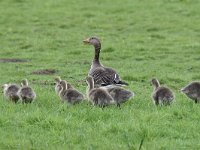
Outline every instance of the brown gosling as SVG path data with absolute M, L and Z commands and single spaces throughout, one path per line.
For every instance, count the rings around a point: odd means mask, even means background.
M 152 95 L 152 97 L 154 101 L 155 104 L 157 105 L 161 104 L 159 105 L 170 105 L 173 101 L 175 98 L 174 94 L 173 93 L 169 88 L 162 86 L 160 86 L 160 84 L 158 80 L 154 78 L 151 82 L 154 87 L 154 91 Z
M 18 94 L 20 98 L 22 101 L 22 103 L 31 103 L 35 100 L 36 96 L 36 94 L 32 88 L 30 87 L 27 79 L 23 79 L 25 80 L 22 80 L 21 84 L 21 88 L 19 89 Z
M 185 94 L 188 98 L 192 99 L 195 103 L 199 103 L 200 101 L 200 82 L 195 81 L 189 84 L 185 87 L 181 89 L 181 92 Z
M 70 104 L 75 104 L 81 102 L 84 98 L 83 94 L 82 94 L 78 91 L 66 81 L 64 80 L 63 80 L 60 82 L 61 88 L 59 92 L 59 96 L 64 103 L 65 101 L 69 103 Z
M 94 106 L 97 106 L 104 107 L 110 104 L 114 104 L 115 103 L 113 98 L 112 97 L 108 92 L 108 91 L 103 88 L 97 88 L 99 87 L 94 88 L 94 81 L 92 77 L 91 76 L 87 76 L 89 77 L 86 77 L 86 81 L 88 85 L 86 93 L 89 100 Z
M 120 107 L 120 104 L 123 103 L 127 102 L 129 100 L 134 97 L 134 93 L 121 87 L 114 85 L 109 85 L 111 86 L 106 86 L 101 88 L 106 88 L 106 89 L 110 95 L 111 95 L 118 107 Z
M 129 84 L 121 80 L 119 75 L 115 70 L 111 68 L 105 67 L 100 63 L 99 57 L 101 48 L 101 44 L 100 40 L 96 37 L 92 37 L 82 41 L 86 44 L 93 45 L 95 49 L 95 55 L 89 72 L 88 75 L 92 76 L 94 80 L 94 84 L 102 85 L 106 86 L 107 85 L 116 84 L 127 85 Z
M 55 91 L 58 96 L 60 89 L 61 91 L 61 84 L 60 86 L 61 78 L 60 77 L 56 77 L 55 80 Z
M 18 103 L 19 98 L 18 94 L 17 94 L 19 90 L 19 86 L 15 84 L 5 84 L 1 87 L 3 87 L 3 92 L 5 97 L 10 100 L 16 103 L 17 101 Z

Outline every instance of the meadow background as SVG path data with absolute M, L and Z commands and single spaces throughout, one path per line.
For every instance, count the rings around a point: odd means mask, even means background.
M 0 107 L 0 149 L 79 149 L 139 149 L 142 140 L 142 150 L 169 149 L 200 149 L 200 114 L 200 105 L 195 104 L 178 91 L 192 80 L 200 80 L 200 58 L 200 0 L 115 0 L 111 1 L 107 0 L 44 0 L 0 0 L 0 84 L 12 82 L 20 83 L 23 78 L 29 79 L 31 86 L 35 89 L 37 96 L 35 103 L 28 105 L 16 104 L 6 101 L 1 92 Z M 54 91 L 54 77 L 58 75 L 67 80 L 84 93 L 86 88 L 85 78 L 88 72 L 94 53 L 93 47 L 84 45 L 81 40 L 94 35 L 98 36 L 102 42 L 101 60 L 104 65 L 115 68 L 123 79 L 131 85 L 127 88 L 135 92 L 135 97 L 128 102 L 122 105 L 122 109 L 112 106 L 104 109 L 92 107 L 85 101 L 78 105 L 72 106 L 61 103 Z M 152 77 L 156 77 L 165 85 L 172 88 L 176 96 L 176 101 L 171 107 L 157 107 L 153 105 L 151 98 L 152 87 L 150 81 Z M 39 75 L 31 73 L 42 69 L 52 69 L 57 71 L 52 75 Z M 18 58 L 27 62 L 4 62 L 3 58 Z

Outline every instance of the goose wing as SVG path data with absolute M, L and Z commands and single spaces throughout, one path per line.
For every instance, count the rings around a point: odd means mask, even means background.
M 118 84 L 120 84 L 121 80 L 119 75 L 118 75 L 116 71 L 111 68 L 99 67 L 96 68 L 89 73 L 89 75 L 93 77 L 95 84 L 102 85 Z

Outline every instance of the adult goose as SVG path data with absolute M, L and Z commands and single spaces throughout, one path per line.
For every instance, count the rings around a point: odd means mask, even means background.
M 104 86 L 112 84 L 118 84 L 127 85 L 129 84 L 121 80 L 119 75 L 115 70 L 111 68 L 105 67 L 100 63 L 99 57 L 101 48 L 101 44 L 100 40 L 96 37 L 93 37 L 83 40 L 84 43 L 87 44 L 93 45 L 95 49 L 95 55 L 89 72 L 88 75 L 92 76 L 94 80 L 94 84 L 100 85 L 104 85 Z
M 151 82 L 154 87 L 154 91 L 153 92 L 152 97 L 156 105 L 170 105 L 173 101 L 175 97 L 173 93 L 169 88 L 162 86 L 160 86 L 160 84 L 158 80 L 154 78 L 153 78 Z
M 185 87 L 181 89 L 181 92 L 185 94 L 186 96 L 195 101 L 195 103 L 199 103 L 200 101 L 200 82 L 195 81 L 189 84 Z
M 19 90 L 19 86 L 15 84 L 4 84 L 3 87 L 4 96 L 10 100 L 16 103 L 19 99 L 19 97 L 17 93 Z

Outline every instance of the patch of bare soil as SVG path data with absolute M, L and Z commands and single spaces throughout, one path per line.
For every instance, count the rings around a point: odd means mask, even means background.
M 58 72 L 57 70 L 51 69 L 45 69 L 43 70 L 39 70 L 32 72 L 32 74 L 41 75 L 52 75 Z
M 12 58 L 0 58 L 0 62 L 5 63 L 10 62 L 15 63 L 22 62 L 26 62 L 30 61 L 26 59 Z

